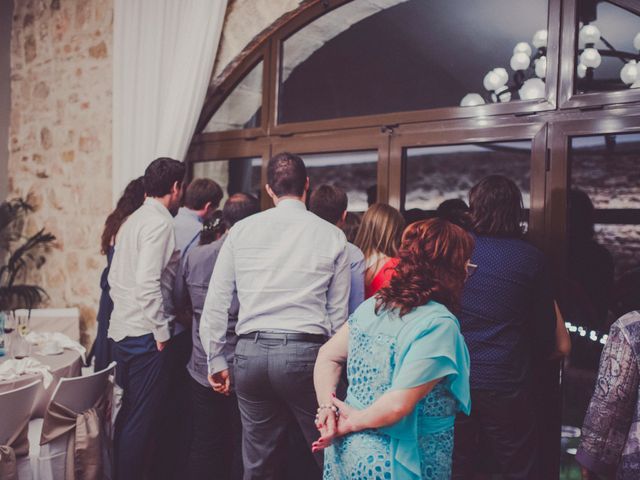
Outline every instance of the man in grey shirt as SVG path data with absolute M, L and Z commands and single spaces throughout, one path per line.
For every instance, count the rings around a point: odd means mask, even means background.
M 189 453 L 187 459 L 187 478 L 208 478 L 215 472 L 215 477 L 223 480 L 240 478 L 241 464 L 240 458 L 241 452 L 240 440 L 241 430 L 237 401 L 234 394 L 227 396 L 213 391 L 208 381 L 207 357 L 200 339 L 199 328 L 200 320 L 210 279 L 219 253 L 227 237 L 226 233 L 216 241 L 210 233 L 221 230 L 217 224 L 205 223 L 199 246 L 192 246 L 183 260 L 176 282 L 174 293 L 176 306 L 180 309 L 188 309 L 190 303 L 193 314 L 192 340 L 193 346 L 187 369 L 190 375 L 189 389 L 190 395 L 190 408 L 194 418 Z M 224 205 L 222 222 L 230 228 L 238 221 L 259 212 L 259 201 L 251 195 L 238 193 L 231 196 Z M 228 313 L 228 324 L 224 354 L 228 362 L 232 361 L 237 339 L 234 331 L 238 316 L 239 306 L 237 295 L 234 294 Z
M 341 230 L 306 210 L 305 203 L 309 182 L 302 158 L 285 152 L 272 158 L 268 165 L 266 190 L 276 207 L 242 220 L 231 229 L 218 257 L 211 280 L 200 323 L 200 335 L 207 356 L 210 382 L 216 392 L 229 393 L 229 369 L 224 352 L 228 323 L 228 312 L 235 290 L 241 303 L 236 331 L 239 337 L 235 352 L 233 373 L 243 428 L 243 449 L 244 479 L 278 479 L 278 453 L 282 449 L 290 416 L 295 419 L 303 432 L 309 449 L 317 434 L 314 422 L 317 405 L 313 383 L 313 369 L 318 350 L 324 341 L 344 323 L 347 317 L 350 277 L 345 235 Z M 316 454 L 316 461 L 322 466 L 322 457 Z
M 311 195 L 309 206 L 310 211 L 331 224 L 342 227 L 347 214 L 348 198 L 345 192 L 341 189 L 332 185 L 324 184 L 315 189 Z M 353 313 L 360 304 L 364 301 L 365 291 L 364 281 L 365 269 L 365 260 L 364 255 L 358 247 L 348 241 L 347 246 L 351 277 L 351 284 L 349 300 L 349 314 Z

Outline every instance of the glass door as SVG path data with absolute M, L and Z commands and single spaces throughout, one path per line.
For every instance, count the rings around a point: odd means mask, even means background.
M 555 260 L 559 302 L 572 342 L 572 352 L 565 364 L 563 380 L 562 413 L 561 474 L 568 479 L 580 470 L 575 458 L 581 440 L 587 409 L 597 384 L 611 379 L 597 380 L 599 362 L 611 325 L 621 316 L 640 307 L 640 116 L 630 115 L 622 118 L 560 123 L 552 127 L 552 157 L 550 175 L 548 222 L 553 238 L 551 251 Z

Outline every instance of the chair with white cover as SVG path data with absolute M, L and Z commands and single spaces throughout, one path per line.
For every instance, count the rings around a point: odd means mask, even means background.
M 28 480 L 33 479 L 29 459 L 28 427 L 40 381 L 32 378 L 30 383 L 0 394 L 0 478 L 11 480 Z
M 61 379 L 48 406 L 43 421 L 33 420 L 30 435 L 33 439 L 38 435 L 40 446 L 36 466 L 37 480 L 54 480 L 72 478 L 97 479 L 110 478 L 110 419 L 114 370 L 116 365 L 113 361 L 106 369 L 86 376 Z

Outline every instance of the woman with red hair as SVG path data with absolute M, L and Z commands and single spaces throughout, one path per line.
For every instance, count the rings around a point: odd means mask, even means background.
M 454 314 L 458 307 L 462 289 L 470 268 L 469 259 L 473 249 L 473 238 L 461 228 L 442 219 L 431 219 L 410 225 L 404 232 L 398 255 L 399 260 L 389 283 L 359 307 L 335 336 L 322 347 L 317 358 L 314 377 L 319 406 L 316 422 L 322 436 L 313 445 L 314 451 L 325 449 L 324 480 L 347 478 L 403 480 L 408 479 L 450 479 L 454 420 L 457 412 L 469 413 L 469 355 Z M 334 396 L 345 362 L 349 381 L 348 395 L 344 403 Z

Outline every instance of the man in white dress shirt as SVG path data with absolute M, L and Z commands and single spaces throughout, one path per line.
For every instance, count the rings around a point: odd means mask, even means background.
M 118 380 L 124 391 L 121 409 L 116 420 L 114 446 L 116 475 L 117 480 L 146 478 L 153 458 L 153 448 L 160 409 L 170 387 L 166 346 L 171 338 L 174 318 L 170 308 L 166 307 L 165 302 L 172 287 L 179 254 L 175 247 L 173 218 L 180 204 L 185 167 L 183 163 L 169 158 L 158 158 L 148 166 L 144 175 L 144 184 L 147 197 L 143 205 L 128 218 L 120 229 L 108 280 L 111 287 L 110 294 L 114 304 L 108 335 L 114 340 L 115 357 L 118 363 Z
M 240 306 L 236 332 L 239 337 L 234 356 L 233 375 L 243 426 L 243 459 L 245 480 L 257 479 L 266 480 L 279 478 L 278 454 L 284 447 L 288 421 L 292 416 L 298 422 L 309 447 L 317 435 L 314 420 L 317 407 L 313 383 L 313 369 L 318 350 L 324 341 L 338 329 L 347 318 L 350 278 L 346 239 L 342 231 L 306 210 L 305 201 L 309 183 L 304 162 L 297 156 L 285 152 L 272 158 L 268 166 L 266 191 L 277 206 L 238 222 L 230 231 L 217 259 L 201 317 L 200 334 L 208 360 L 209 380 L 215 391 L 229 392 L 229 368 L 224 353 L 229 308 L 236 289 Z M 319 455 L 315 457 L 320 467 L 323 459 Z M 319 472 L 310 472 L 310 479 Z

